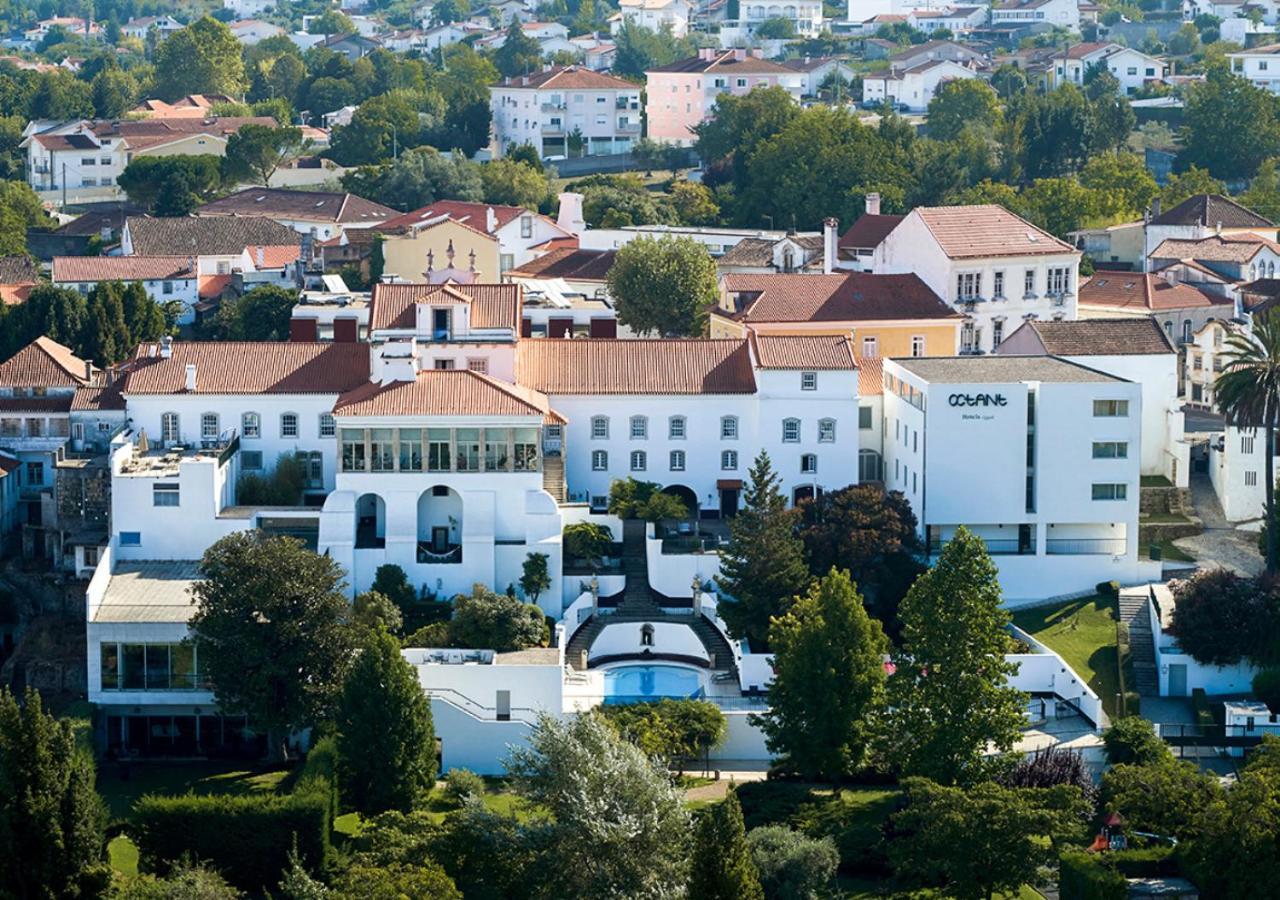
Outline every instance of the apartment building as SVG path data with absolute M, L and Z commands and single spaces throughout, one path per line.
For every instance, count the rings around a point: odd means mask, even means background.
M 490 104 L 492 116 L 492 150 L 499 159 L 515 146 L 530 144 L 544 157 L 609 155 L 628 152 L 641 135 L 640 87 L 619 77 L 576 66 L 550 66 L 538 73 L 506 79 L 490 87 Z

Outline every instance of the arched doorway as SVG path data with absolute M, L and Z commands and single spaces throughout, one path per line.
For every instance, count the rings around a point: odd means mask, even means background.
M 662 488 L 662 493 L 670 495 L 680 500 L 685 506 L 687 516 L 693 516 L 696 512 L 698 508 L 698 501 L 696 493 L 690 488 L 683 485 L 676 484 L 666 486 Z
M 355 545 L 356 549 L 384 548 L 385 544 L 386 513 L 384 500 L 377 494 L 369 493 L 360 496 L 356 503 L 356 522 Z
M 882 463 L 880 453 L 874 450 L 862 449 L 859 453 L 859 483 L 882 481 Z
M 812 499 L 815 495 L 815 489 L 817 497 L 821 497 L 824 493 L 822 487 L 816 487 L 812 484 L 800 485 L 793 490 L 793 505 L 797 505 L 803 500 Z
M 444 485 L 436 485 L 423 492 L 419 497 L 417 512 L 418 561 L 425 563 L 452 563 L 461 562 L 461 545 L 463 514 L 463 506 L 460 493 Z

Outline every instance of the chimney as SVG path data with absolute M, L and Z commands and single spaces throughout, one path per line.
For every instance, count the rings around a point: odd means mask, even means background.
M 256 267 L 260 270 L 265 267 L 265 249 L 262 245 L 256 248 Z
M 877 192 L 868 192 L 865 197 L 865 213 L 868 215 L 880 215 L 881 195 Z
M 1222 221 L 1218 220 L 1215 227 L 1215 234 L 1221 237 L 1222 231 Z
M 823 220 L 823 274 L 832 274 L 837 258 L 838 226 L 838 219 L 829 217 Z
M 1153 220 L 1161 215 L 1161 201 L 1159 197 L 1153 199 L 1151 206 Z
M 497 229 L 497 218 L 495 212 L 491 206 L 486 208 L 486 232 L 491 235 L 495 233 Z
M 172 355 L 172 337 L 168 336 L 161 337 L 160 346 L 160 357 L 163 359 L 169 359 Z
M 185 367 L 185 391 L 192 392 L 196 391 L 197 377 L 197 366 L 194 364 L 187 364 Z
M 86 359 L 85 364 L 85 371 L 84 376 L 87 381 L 92 382 L 94 371 L 92 362 Z
M 581 193 L 563 192 L 558 195 L 559 203 L 556 225 L 574 235 L 578 235 L 587 229 L 583 214 L 583 202 L 584 198 Z
M 374 368 L 372 380 L 384 385 L 394 382 L 412 382 L 416 380 L 417 370 L 417 350 L 412 341 L 389 341 L 374 350 Z

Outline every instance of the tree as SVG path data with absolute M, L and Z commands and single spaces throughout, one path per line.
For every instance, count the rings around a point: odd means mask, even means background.
M 365 816 L 391 810 L 408 811 L 422 794 L 431 789 L 435 779 L 435 739 L 429 701 L 420 684 L 416 668 L 402 657 L 398 641 L 386 629 L 378 629 L 361 651 L 345 677 L 336 715 L 339 773 L 344 801 Z
M 393 207 L 408 210 L 428 205 L 440 199 L 453 199 L 478 202 L 483 200 L 483 185 L 479 165 L 458 156 L 448 157 L 431 147 L 421 147 L 403 154 L 394 163 L 369 170 L 362 168 L 343 176 L 342 185 L 348 190 Z
M 1189 844 L 1184 856 L 1188 874 L 1200 884 L 1211 885 L 1212 897 L 1248 897 L 1256 894 L 1258 883 L 1275 883 L 1280 876 L 1280 860 L 1277 856 L 1277 840 L 1280 835 L 1280 774 L 1270 767 L 1260 767 L 1252 763 L 1244 769 L 1233 787 L 1208 804 L 1203 813 L 1200 837 Z
M 0 329 L 0 357 L 6 359 L 42 335 L 77 350 L 82 336 L 86 312 L 86 298 L 75 290 L 59 288 L 49 284 L 37 284 L 31 291 L 26 301 L 10 311 L 3 318 L 4 327 Z
M 118 282 L 99 282 L 87 297 L 84 329 L 78 347 L 85 355 L 102 367 L 114 365 L 126 359 L 134 349 L 125 318 L 123 300 L 123 286 Z
M 1058 841 L 1077 836 L 1087 810 L 1078 789 L 1067 786 L 1045 789 L 1011 789 L 987 782 L 969 789 L 941 786 L 919 777 L 906 780 L 907 808 L 893 816 L 894 841 L 889 842 L 889 857 L 899 881 L 908 888 L 942 887 L 944 896 L 967 900 L 989 900 L 998 894 L 1015 893 L 1023 884 L 1043 882 L 1058 858 Z
M 329 9 L 313 18 L 308 27 L 308 33 L 315 35 L 344 35 L 356 33 L 357 29 L 351 18 L 339 10 Z
M 1175 163 L 1180 171 L 1194 165 L 1206 169 L 1215 177 L 1224 179 L 1247 178 L 1254 174 L 1263 160 L 1280 154 L 1280 123 L 1277 119 L 1275 97 L 1243 77 L 1230 72 L 1225 63 L 1209 67 L 1205 80 L 1188 87 L 1183 118 L 1183 146 Z M 1249 141 L 1222 140 L 1223 135 L 1249 133 Z
M 477 583 L 470 594 L 459 594 L 454 599 L 454 615 L 448 626 L 451 645 L 457 647 L 491 649 L 502 652 L 520 650 L 538 646 L 545 642 L 547 629 L 544 615 L 539 607 L 531 603 L 524 603 L 509 595 L 496 593 Z
M 1141 157 L 1135 153 L 1099 153 L 1088 160 L 1081 173 L 1081 183 L 1094 193 L 1093 203 L 1099 215 L 1109 218 L 1119 219 L 1140 216 L 1148 207 L 1160 189 Z
M 72 724 L 44 713 L 39 692 L 29 687 L 21 703 L 4 687 L 0 687 L 0 847 L 0 882 L 7 897 L 23 900 L 78 896 L 102 876 L 94 867 L 102 864 L 105 841 L 106 810 L 94 787 L 95 771 L 91 753 L 77 746 Z
M 690 821 L 680 793 L 664 770 L 652 763 L 640 750 L 624 742 L 598 716 L 586 715 L 563 721 L 543 715 L 533 729 L 527 746 L 513 747 L 507 766 L 519 793 L 550 814 L 542 836 L 544 858 L 558 860 L 554 881 L 537 894 L 570 900 L 592 900 L 603 897 L 642 897 L 679 896 L 687 882 Z
M 1171 754 L 1167 746 L 1156 734 L 1150 721 L 1139 716 L 1130 716 L 1115 720 L 1104 733 L 1104 746 L 1108 762 L 1114 766 L 1124 764 L 1151 765 L 1169 758 Z
M 705 185 L 685 180 L 674 181 L 670 189 L 671 203 L 683 224 L 694 226 L 714 226 L 720 223 L 720 209 L 711 192 Z
M 1001 113 L 998 94 L 988 85 L 977 77 L 942 82 L 928 106 L 928 132 L 930 137 L 940 141 L 954 140 L 966 127 L 976 127 L 985 131 L 993 130 L 1000 121 Z
M 1226 184 L 1212 177 L 1207 170 L 1191 165 L 1187 170 L 1170 176 L 1161 190 L 1159 196 L 1163 209 L 1171 209 L 1187 199 L 1200 194 L 1216 194 L 1225 195 L 1227 191 Z
M 753 34 L 762 39 L 777 39 L 786 40 L 796 37 L 795 29 L 792 20 L 781 17 L 776 17 L 763 20 L 753 29 Z
M 1235 665 L 1246 657 L 1261 662 L 1269 661 L 1280 625 L 1279 614 L 1268 586 L 1251 579 L 1243 578 L 1226 569 L 1201 569 L 1188 578 L 1172 582 L 1171 587 L 1177 600 L 1171 631 L 1177 635 L 1181 649 L 1203 664 L 1217 666 Z
M 800 109 L 786 89 L 779 86 L 762 87 L 758 85 L 745 95 L 720 94 L 715 101 L 714 114 L 695 128 L 697 153 L 702 159 L 711 162 L 729 161 L 732 165 L 733 181 L 740 189 L 745 186 L 747 162 L 761 143 L 779 133 L 800 114 Z
M 1241 204 L 1270 220 L 1274 221 L 1280 217 L 1280 160 L 1273 158 L 1263 162 L 1250 182 L 1248 188 L 1236 198 Z
M 695 55 L 694 44 L 687 38 L 676 38 L 669 25 L 664 24 L 656 31 L 644 27 L 627 18 L 623 22 L 614 39 L 617 49 L 613 70 L 614 74 L 633 80 L 644 80 L 646 71 Z
M 795 512 L 786 508 L 786 501 L 779 489 L 780 478 L 773 470 L 767 452 L 762 450 L 753 463 L 743 496 L 744 506 L 730 521 L 730 541 L 720 552 L 721 570 L 720 584 L 725 597 L 718 608 L 733 637 L 747 639 L 755 653 L 768 649 L 770 619 L 787 613 L 797 596 L 806 591 L 811 578 L 804 561 L 804 547 L 795 531 Z
M 774 656 L 769 710 L 752 719 L 763 730 L 769 750 L 779 758 L 782 766 L 810 780 L 839 780 L 864 766 L 873 726 L 883 706 L 885 677 L 883 657 L 889 646 L 879 623 L 869 617 L 847 571 L 832 569 L 786 612 L 771 621 L 768 640 Z
M 889 757 L 906 775 L 922 775 L 946 785 L 977 781 L 988 745 L 1007 753 L 1023 729 L 1026 695 L 1008 685 L 1008 678 L 1017 671 L 1017 665 L 1006 661 L 1008 613 L 1002 608 L 997 572 L 983 541 L 961 526 L 944 548 L 935 565 L 915 582 L 901 606 L 902 642 L 894 654 L 895 676 L 888 681 L 889 713 L 885 734 Z
M 515 206 L 536 210 L 550 194 L 550 181 L 540 167 L 535 168 L 527 163 L 506 158 L 493 160 L 479 167 L 485 202 Z
M 1121 95 L 1119 82 L 1110 72 L 1105 70 L 1086 86 L 1086 93 L 1089 99 L 1089 120 L 1091 148 L 1094 152 L 1105 151 L 1115 151 L 1125 146 L 1131 133 L 1136 126 L 1136 116 L 1126 98 Z
M 1028 219 L 1045 230 L 1065 239 L 1068 233 L 1081 227 L 1085 221 L 1094 214 L 1095 193 L 1084 187 L 1073 177 L 1039 178 L 1022 191 L 1020 201 L 1023 211 Z
M 132 109 L 138 98 L 138 84 L 135 78 L 127 72 L 115 66 L 110 66 L 103 69 L 92 80 L 93 101 L 96 114 L 102 118 L 119 118 Z
M 540 553 L 528 553 L 522 567 L 522 574 L 519 582 L 520 588 L 531 604 L 536 604 L 540 595 L 551 587 L 551 579 L 548 568 L 548 554 Z
M 124 287 L 122 298 L 123 313 L 129 337 L 127 346 L 131 350 L 141 343 L 159 341 L 168 331 L 165 309 L 151 297 L 141 282 L 134 282 Z
M 810 573 L 817 578 L 834 568 L 847 569 L 864 598 L 869 612 L 878 619 L 889 633 L 896 634 L 898 608 L 909 587 L 924 569 L 918 560 L 924 548 L 917 532 L 917 520 L 906 497 L 899 491 L 885 492 L 873 485 L 851 485 L 800 501 L 798 507 L 800 518 L 799 534 L 804 545 Z
M 772 900 L 821 900 L 833 896 L 833 881 L 839 861 L 839 855 L 832 838 L 813 838 L 782 825 L 769 825 L 752 829 L 747 835 L 747 843 L 758 872 L 764 895 Z
M 660 700 L 599 706 L 596 710 L 621 736 L 667 768 L 682 768 L 686 762 L 697 759 L 723 741 L 727 727 L 725 716 L 716 705 L 704 700 L 664 698 Z
M 420 109 L 424 96 L 397 90 L 363 101 L 353 114 L 350 125 L 334 127 L 330 148 L 325 154 L 344 166 L 372 165 L 407 155 L 406 150 L 422 143 L 420 136 L 424 129 L 438 124 L 438 114 L 443 114 L 443 101 L 437 94 L 431 94 L 431 100 L 439 107 L 434 111 Z
M 613 264 L 606 276 L 607 288 L 615 303 L 619 321 L 644 336 L 656 330 L 662 338 L 701 335 L 709 309 L 716 303 L 718 295 L 715 263 L 703 245 L 692 238 L 668 236 L 654 238 L 645 236 L 629 242 L 618 250 Z
M 130 201 L 157 215 L 164 214 L 165 209 L 184 215 L 196 206 L 214 196 L 222 188 L 221 159 L 213 154 L 187 156 L 139 156 L 128 164 L 117 180 L 118 186 L 126 192 Z
M 691 876 L 688 893 L 691 900 L 765 900 L 759 874 L 747 844 L 742 809 L 735 791 L 731 787 L 724 801 L 703 810 L 696 819 Z
M 1020 120 L 1020 140 L 1023 150 L 1023 167 L 1027 177 L 1036 178 L 1070 174 L 1080 168 L 1093 144 L 1090 128 L 1090 109 L 1084 94 L 1072 84 L 1066 84 L 1044 95 L 1028 95 L 1024 98 Z
M 358 594 L 353 602 L 351 620 L 352 626 L 365 629 L 373 634 L 382 628 L 395 635 L 403 630 L 403 615 L 398 607 L 387 596 L 371 590 Z
M 209 339 L 233 341 L 286 341 L 289 337 L 289 324 L 297 298 L 296 292 L 276 285 L 262 285 L 237 298 L 223 300 L 213 321 Z
M 306 145 L 300 128 L 292 127 L 273 127 L 255 124 L 245 124 L 228 139 L 222 163 L 222 176 L 225 183 L 230 184 L 249 182 L 266 186 L 278 167 L 301 153 Z
M 583 193 L 583 216 L 588 225 L 611 228 L 648 224 L 675 224 L 678 219 L 667 197 L 650 191 L 636 173 L 617 175 L 594 175 L 569 184 L 567 189 Z
M 493 54 L 493 63 L 503 77 L 511 78 L 531 73 L 539 70 L 542 57 L 541 46 L 535 39 L 524 32 L 518 17 L 513 18 L 507 29 L 503 45 Z
M 585 521 L 580 521 L 565 526 L 562 537 L 563 551 L 567 560 L 584 560 L 593 566 L 597 565 L 599 560 L 609 554 L 613 545 L 612 533 L 608 527 Z
M 162 877 L 144 874 L 131 878 L 116 892 L 110 895 L 117 900 L 240 900 L 244 895 L 230 884 L 216 871 L 202 864 L 192 865 L 180 862 L 172 867 L 166 876 Z M 281 900 L 315 900 L 285 893 Z
M 1215 392 L 1219 409 L 1224 413 L 1229 424 L 1237 427 L 1262 429 L 1265 448 L 1275 447 L 1277 425 L 1280 421 L 1280 315 L 1271 309 L 1254 316 L 1251 333 L 1238 329 L 1229 333 L 1222 355 L 1225 365 L 1215 379 Z M 1274 456 L 1264 452 L 1265 521 L 1273 521 L 1276 514 Z M 1274 574 L 1280 569 L 1280 529 L 1268 529 L 1266 560 L 1267 573 Z
M 1103 774 L 1101 786 L 1102 807 L 1108 812 L 1117 812 L 1122 815 L 1128 828 L 1183 840 L 1198 837 L 1202 822 L 1202 811 L 1221 796 L 1222 790 L 1214 775 L 1200 771 L 1194 763 L 1176 759 L 1167 754 L 1162 760 L 1149 765 L 1123 764 L 1114 766 Z
M 269 757 L 276 760 L 287 757 L 285 742 L 290 732 L 317 722 L 332 710 L 350 659 L 353 633 L 347 624 L 348 609 L 341 567 L 330 558 L 307 550 L 301 541 L 288 537 L 268 537 L 259 532 L 238 532 L 218 540 L 206 551 L 200 565 L 201 579 L 190 589 L 197 607 L 190 624 L 192 635 L 201 647 L 201 662 L 208 672 L 219 707 L 226 712 L 248 715 L 257 726 L 267 728 Z
M 991 85 L 997 92 L 1001 99 L 1008 100 L 1014 97 L 1023 95 L 1027 88 L 1026 77 L 1022 70 L 1012 63 L 1004 63 L 995 70 L 991 78 Z
M 393 564 L 382 564 L 375 571 L 375 577 L 370 589 L 388 598 L 403 612 L 418 603 L 418 591 L 411 585 L 405 572 L 400 566 Z
M 206 15 L 166 38 L 159 45 L 155 54 L 154 92 L 162 100 L 173 101 L 190 94 L 221 94 L 233 97 L 242 97 L 248 85 L 241 55 L 241 45 L 226 25 Z

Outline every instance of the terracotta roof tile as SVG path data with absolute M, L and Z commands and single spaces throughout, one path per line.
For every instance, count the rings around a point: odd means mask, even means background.
M 413 382 L 404 381 L 385 384 L 367 383 L 342 395 L 335 405 L 334 414 L 346 416 L 523 416 L 538 415 L 553 423 L 563 424 L 566 420 L 552 409 L 545 394 L 499 381 L 488 376 L 466 370 L 422 370 Z
M 550 394 L 635 394 L 658 395 L 714 394 L 746 394 L 755 392 L 755 380 L 745 339 L 715 339 L 669 340 L 664 339 L 592 340 L 537 339 L 520 341 L 517 347 L 516 378 L 520 384 Z
M 571 90 L 575 89 L 618 90 L 628 90 L 639 91 L 642 86 L 611 75 L 574 65 L 566 67 L 553 67 L 549 70 L 502 80 L 495 85 L 499 87 L 516 88 Z
M 52 263 L 52 281 L 56 283 L 110 281 L 138 281 L 192 278 L 191 258 L 187 256 L 111 256 L 78 257 L 54 257 Z
M 126 404 L 122 393 L 123 379 L 119 379 L 110 385 L 88 386 L 77 388 L 70 409 L 74 411 L 86 411 L 105 410 L 122 411 L 126 409 Z
M 18 256 L 0 256 L 0 284 L 6 285 L 35 284 L 39 282 L 39 271 L 31 257 L 24 255 Z
M 773 265 L 775 247 L 783 240 L 788 240 L 800 248 L 810 251 L 811 257 L 820 263 L 823 246 L 823 236 L 819 235 L 791 236 L 777 240 L 761 238 L 743 238 L 715 261 L 720 268 L 735 266 L 752 267 L 764 267 Z
M 194 212 L 198 216 L 231 215 L 251 215 L 357 225 L 373 225 L 401 215 L 395 210 L 350 193 L 314 191 L 301 191 L 253 187 L 203 205 Z
M 855 358 L 858 371 L 858 392 L 860 397 L 879 395 L 883 394 L 883 357 L 864 357 L 860 356 Z
M 130 233 L 133 255 L 150 256 L 229 255 L 238 254 L 250 246 L 286 246 L 301 244 L 301 234 L 266 217 L 234 216 L 187 217 L 160 218 L 129 216 L 124 224 Z
M 17 398 L 5 397 L 0 397 L 0 412 L 15 413 L 66 413 L 71 409 L 73 397 L 69 393 L 60 395 L 34 398 L 28 397 Z
M 759 369 L 853 370 L 854 366 L 854 355 L 848 338 L 838 335 L 793 336 L 771 335 L 761 335 L 751 332 L 750 339 L 755 351 L 755 358 Z
M 952 259 L 997 256 L 1014 257 L 1032 255 L 1067 254 L 1079 255 L 1079 251 L 998 205 L 983 205 L 940 207 L 919 207 L 914 211 L 929 230 L 945 254 Z
M 173 342 L 171 358 L 162 358 L 159 344 L 143 344 L 136 350 L 130 371 L 125 375 L 123 390 L 126 395 L 186 393 L 186 366 L 191 363 L 197 366 L 195 394 L 339 394 L 365 383 L 369 377 L 368 345 L 359 343 L 251 342 Z
M 873 248 L 878 246 L 905 217 L 904 215 L 875 214 L 863 214 L 854 223 L 838 240 L 838 248 Z
M 879 274 L 851 272 L 842 274 L 728 274 L 722 279 L 727 293 L 740 295 L 740 311 L 736 317 L 745 322 L 839 322 L 896 319 L 953 319 L 961 317 L 914 274 Z
M 454 302 L 469 302 L 471 306 L 470 324 L 474 328 L 503 328 L 516 329 L 520 323 L 523 288 L 517 284 L 474 284 L 380 283 L 374 285 L 371 299 L 370 330 L 397 329 L 412 329 L 416 327 L 415 305 L 420 302 L 451 302 L 449 297 L 440 292 L 451 292 Z
M 1170 284 L 1165 280 L 1150 273 L 1127 273 L 1100 271 L 1079 286 L 1078 299 L 1079 305 L 1148 312 L 1168 309 L 1195 308 L 1222 305 L 1234 305 L 1232 300 L 1184 283 Z
M 1033 331 L 1048 354 L 1055 356 L 1176 354 L 1176 351 L 1158 322 L 1149 316 L 1130 318 L 1100 318 L 1058 322 L 1030 320 L 1020 327 Z
M 1280 255 L 1280 244 L 1268 238 L 1251 234 L 1213 235 L 1197 240 L 1165 239 L 1148 255 L 1153 259 L 1191 259 L 1203 261 L 1246 263 L 1264 249 L 1269 249 Z
M 1199 194 L 1188 199 L 1152 219 L 1150 225 L 1197 225 L 1205 227 L 1215 227 L 1220 223 L 1225 227 L 1275 227 L 1273 223 L 1231 199 L 1215 194 Z
M 778 63 L 748 55 L 744 58 L 737 58 L 733 49 L 723 51 L 709 59 L 699 56 L 691 57 L 668 64 L 647 69 L 646 72 L 670 73 L 699 73 L 710 72 L 731 74 L 795 74 L 792 70 Z
M 88 383 L 86 362 L 77 357 L 70 349 L 42 335 L 0 365 L 0 387 L 73 387 Z
M 615 260 L 616 250 L 557 249 L 531 260 L 506 273 L 510 276 L 519 276 L 544 279 L 559 278 L 573 280 L 604 281 Z
M 441 200 L 429 205 L 389 219 L 380 224 L 376 230 L 389 233 L 407 231 L 423 223 L 445 216 L 488 235 L 488 211 L 493 210 L 495 221 L 495 230 L 503 227 L 529 210 L 520 207 L 451 200 Z

